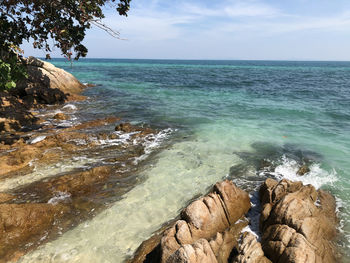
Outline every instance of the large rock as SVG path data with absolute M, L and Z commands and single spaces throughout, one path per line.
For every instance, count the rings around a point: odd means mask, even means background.
M 34 103 L 49 104 L 54 104 L 61 103 L 68 99 L 71 96 L 81 93 L 85 86 L 81 83 L 71 74 L 45 61 L 32 57 L 28 57 L 25 62 L 29 76 L 27 80 L 18 83 L 18 90 L 22 93 L 22 97 L 27 101 Z
M 14 253 L 20 251 L 25 251 L 25 247 L 22 247 L 22 245 L 40 238 L 46 234 L 46 232 L 52 228 L 57 220 L 65 214 L 69 208 L 61 205 L 39 204 L 0 204 L 0 260 L 11 260 L 18 255 Z
M 13 132 L 30 128 L 37 128 L 36 124 L 39 120 L 30 112 L 30 108 L 41 107 L 48 104 L 61 104 L 68 100 L 82 100 L 84 97 L 80 95 L 85 86 L 81 83 L 71 74 L 61 69 L 56 67 L 50 63 L 42 61 L 33 57 L 28 58 L 23 60 L 27 68 L 28 75 L 27 79 L 19 81 L 16 88 L 12 89 L 8 92 L 0 92 L 0 133 Z
M 249 195 L 244 191 L 235 186 L 231 181 L 226 180 L 215 185 L 213 191 L 208 195 L 193 202 L 186 208 L 182 211 L 180 220 L 176 221 L 172 226 L 163 233 L 159 245 L 155 246 L 153 238 L 149 239 L 159 254 L 153 252 L 146 254 L 139 250 L 132 262 L 217 262 L 226 262 L 232 250 L 236 243 L 237 238 L 241 230 L 247 223 L 245 222 L 236 222 L 240 219 L 247 213 L 250 208 L 250 202 Z M 149 249 L 146 241 L 142 246 Z
M 332 241 L 336 234 L 336 230 L 337 220 L 335 212 L 335 200 L 333 196 L 321 190 L 317 191 L 313 186 L 309 185 L 304 186 L 301 182 L 293 182 L 286 180 L 278 182 L 271 179 L 267 179 L 260 189 L 263 210 L 261 215 L 262 245 L 266 256 L 274 262 L 298 263 L 305 262 L 318 262 L 323 263 L 337 262 L 335 251 Z

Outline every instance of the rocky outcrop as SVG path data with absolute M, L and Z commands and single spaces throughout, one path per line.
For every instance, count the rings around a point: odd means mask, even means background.
M 147 254 L 139 250 L 132 261 L 133 262 L 226 262 L 241 230 L 247 223 L 245 222 L 238 222 L 250 208 L 250 200 L 248 194 L 234 185 L 231 181 L 226 180 L 215 185 L 213 190 L 210 194 L 191 203 L 181 214 L 181 219 L 177 221 L 168 229 L 163 233 L 158 246 L 154 248 L 158 253 L 151 252 Z M 142 247 L 148 247 L 144 243 Z M 154 239 L 150 239 L 154 244 Z M 144 255 L 142 258 L 138 255 Z
M 199 262 L 222 263 L 311 263 L 330 263 L 337 262 L 337 254 L 332 243 L 336 233 L 337 220 L 335 210 L 335 200 L 331 195 L 321 190 L 317 190 L 312 186 L 286 180 L 278 182 L 272 179 L 267 179 L 260 188 L 260 197 L 262 205 L 260 224 L 262 235 L 261 244 L 252 233 L 243 231 L 243 227 L 247 225 L 246 220 L 237 220 L 248 211 L 250 204 L 245 192 L 239 189 L 231 182 L 226 181 L 216 184 L 212 193 L 190 204 L 181 214 L 181 219 L 172 224 L 168 229 L 154 236 L 142 244 L 130 262 L 195 263 Z M 242 206 L 242 202 L 247 204 Z
M 31 108 L 41 107 L 48 104 L 61 104 L 69 100 L 82 100 L 84 97 L 80 95 L 85 86 L 78 81 L 73 75 L 48 63 L 32 57 L 24 59 L 28 74 L 28 78 L 17 83 L 17 87 L 7 92 L 0 92 L 0 132 L 2 133 L 0 137 L 0 142 L 11 143 L 13 141 L 3 139 L 10 136 L 3 133 L 11 133 L 26 129 L 33 129 L 37 128 L 39 119 L 30 112 Z
M 33 104 L 53 104 L 62 103 L 71 97 L 74 98 L 77 94 L 81 93 L 85 86 L 81 83 L 71 74 L 45 61 L 33 57 L 29 57 L 24 60 L 28 74 L 28 79 L 24 80 L 17 84 L 17 94 L 20 93 L 23 100 Z
M 274 262 L 306 263 L 307 262 L 337 262 L 335 250 L 332 241 L 336 234 L 336 230 L 337 220 L 335 212 L 335 200 L 331 195 L 321 190 L 316 191 L 314 187 L 310 185 L 305 186 L 300 182 L 292 182 L 287 180 L 283 180 L 279 182 L 268 178 L 262 186 L 260 191 L 263 210 L 261 214 L 262 245 L 266 256 Z
M 97 133 L 88 133 L 91 129 L 96 131 L 96 126 L 109 125 L 108 129 L 115 125 L 119 118 L 113 117 L 85 122 L 69 128 L 55 130 L 50 134 L 43 135 L 39 132 L 25 141 L 22 139 L 12 145 L 0 145 L 1 154 L 0 159 L 0 180 L 7 180 L 12 183 L 0 185 L 0 195 L 0 262 L 15 259 L 49 239 L 53 238 L 103 209 L 107 201 L 119 198 L 141 180 L 134 175 L 138 165 L 135 161 L 145 152 L 146 142 L 155 138 L 149 135 L 157 132 L 147 128 L 145 133 L 142 127 L 132 126 L 138 132 L 122 139 L 124 132 L 110 132 L 103 130 Z M 30 176 L 31 170 L 35 169 L 39 170 L 43 167 L 61 165 L 67 160 L 91 154 L 95 157 L 98 152 L 102 158 L 106 156 L 103 162 L 65 171 L 43 177 L 39 175 Z M 23 180 L 25 176 L 29 176 L 29 180 Z

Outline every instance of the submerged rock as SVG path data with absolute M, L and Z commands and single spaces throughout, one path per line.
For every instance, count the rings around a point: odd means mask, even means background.
M 53 118 L 57 120 L 69 120 L 70 118 L 70 117 L 63 113 L 59 113 L 55 114 Z
M 297 175 L 301 175 L 299 176 L 305 175 L 305 174 L 310 172 L 310 168 L 306 165 L 302 165 L 299 169 L 298 168 Z
M 136 126 L 129 123 L 121 123 L 115 127 L 115 131 L 121 131 L 127 133 L 135 133 L 133 132 L 139 133 L 142 135 L 146 135 L 152 133 L 154 133 L 154 131 L 153 129 Z
M 28 242 L 32 242 L 41 237 L 45 234 L 45 231 L 53 227 L 56 220 L 59 220 L 69 208 L 61 205 L 39 204 L 0 204 L 0 259 L 5 260 L 12 260 L 24 253 L 26 249 L 25 246 L 19 246 Z
M 316 191 L 314 187 L 310 185 L 304 185 L 300 182 L 292 182 L 287 180 L 283 180 L 279 182 L 271 179 L 267 179 L 260 190 L 263 209 L 261 217 L 262 243 L 263 249 L 267 257 L 274 262 L 291 262 L 295 263 L 304 262 L 337 262 L 335 250 L 332 240 L 335 238 L 337 221 L 335 210 L 335 200 L 333 196 L 321 190 Z

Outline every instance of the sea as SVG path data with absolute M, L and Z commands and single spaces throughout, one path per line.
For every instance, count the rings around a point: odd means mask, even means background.
M 64 59 L 53 59 L 51 63 L 72 73 L 82 82 L 96 84 L 83 92 L 88 98 L 85 102 L 76 104 L 78 117 L 82 119 L 102 118 L 108 116 L 119 116 L 125 121 L 167 131 L 151 155 L 143 163 L 138 175 L 143 180 L 106 209 L 93 218 L 64 233 L 58 238 L 45 244 L 22 258 L 21 262 L 124 262 L 133 254 L 142 241 L 148 238 L 166 222 L 174 218 L 194 198 L 206 193 L 215 182 L 228 179 L 253 194 L 267 177 L 300 181 L 331 192 L 336 198 L 339 223 L 336 245 L 341 252 L 343 262 L 350 262 L 350 62 L 272 61 L 162 60 L 108 59 L 82 59 L 72 64 Z M 307 165 L 310 169 L 304 176 L 298 176 L 297 171 L 303 165 Z M 252 226 L 252 230 L 258 232 L 257 227 Z

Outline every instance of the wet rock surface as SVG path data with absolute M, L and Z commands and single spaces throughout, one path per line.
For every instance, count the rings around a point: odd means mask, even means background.
M 127 124 L 129 128 L 134 131 L 129 134 L 122 131 L 115 132 L 108 130 L 121 120 L 116 117 L 108 117 L 103 119 L 89 121 L 64 129 L 52 129 L 44 135 L 36 133 L 23 137 L 12 145 L 1 145 L 0 150 L 0 200 L 0 230 L 1 234 L 0 247 L 0 261 L 14 260 L 43 243 L 54 238 L 105 209 L 108 204 L 114 202 L 140 181 L 135 175 L 138 168 L 138 163 L 134 161 L 145 153 L 146 142 L 152 141 L 157 131 Z M 33 176 L 29 181 L 20 182 L 36 171 L 51 165 L 62 163 L 75 158 L 81 158 L 83 155 L 88 160 L 90 155 L 92 159 L 101 156 L 97 160 L 86 167 L 55 173 L 48 177 Z M 11 180 L 17 183 L 13 186 L 6 186 L 6 182 Z
M 69 208 L 63 205 L 37 204 L 0 204 L 0 261 L 5 262 L 8 260 L 13 260 L 22 255 L 27 249 L 26 244 L 32 243 L 32 244 L 47 234 L 46 231 L 55 227 L 55 222 L 58 222 L 69 210 Z

